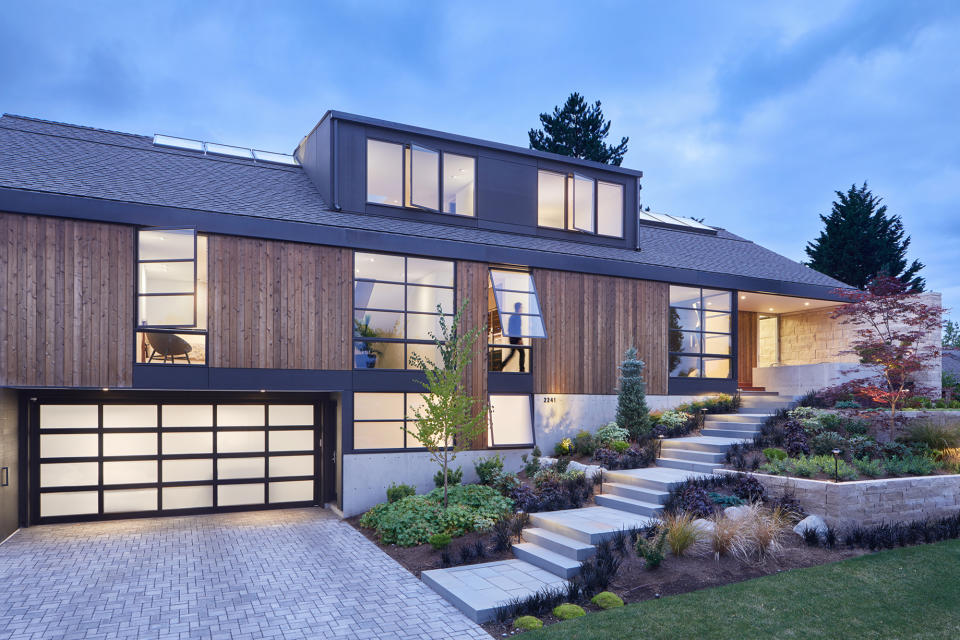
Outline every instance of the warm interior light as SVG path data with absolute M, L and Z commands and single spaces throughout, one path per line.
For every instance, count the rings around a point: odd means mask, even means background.
M 746 295 L 741 295 L 740 298 L 741 300 L 745 300 L 746 299 Z
M 809 306 L 810 304 L 809 302 L 805 302 L 804 305 L 805 306 Z
M 774 310 L 774 308 L 769 308 L 768 310 L 771 312 L 775 311 Z

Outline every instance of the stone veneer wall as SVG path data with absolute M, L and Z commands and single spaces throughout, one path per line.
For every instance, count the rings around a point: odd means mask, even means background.
M 825 481 L 784 477 L 762 474 L 753 474 L 774 496 L 791 491 L 808 513 L 821 516 L 831 524 L 855 524 L 871 526 L 883 523 L 904 522 L 947 516 L 960 511 L 960 475 L 947 475 L 856 481 L 836 483 Z M 717 470 L 718 473 L 739 473 L 727 470 Z

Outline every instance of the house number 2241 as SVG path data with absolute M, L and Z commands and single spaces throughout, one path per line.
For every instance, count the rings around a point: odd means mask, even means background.
M 557 402 L 557 398 L 553 396 L 544 396 L 543 399 L 543 403 L 553 403 Z

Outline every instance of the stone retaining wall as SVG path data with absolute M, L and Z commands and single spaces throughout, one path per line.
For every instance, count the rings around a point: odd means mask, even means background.
M 946 475 L 855 481 L 837 483 L 825 481 L 760 474 L 753 474 L 774 496 L 791 491 L 808 513 L 821 516 L 832 525 L 843 524 L 877 525 L 883 523 L 906 522 L 955 514 L 960 510 L 960 475 Z M 740 473 L 735 471 L 718 469 L 714 473 Z

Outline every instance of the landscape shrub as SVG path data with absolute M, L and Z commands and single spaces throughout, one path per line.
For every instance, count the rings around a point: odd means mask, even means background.
M 597 442 L 593 435 L 588 430 L 582 430 L 574 437 L 574 448 L 577 454 L 585 456 L 592 456 L 598 447 Z
M 664 515 L 662 526 L 666 532 L 666 539 L 668 545 L 675 556 L 681 557 L 693 548 L 702 537 L 702 532 L 694 523 L 695 517 L 689 513 L 669 513 Z
M 619 427 L 616 422 L 611 422 L 599 428 L 595 434 L 595 438 L 598 443 L 602 445 L 608 445 L 615 441 L 625 441 L 630 437 L 627 429 Z
M 615 552 L 610 540 L 604 540 L 597 545 L 597 550 L 593 557 L 582 563 L 579 573 L 573 579 L 581 596 L 588 597 L 606 589 L 616 576 L 622 563 L 623 557 Z
M 624 602 L 620 597 L 609 591 L 604 591 L 595 595 L 590 601 L 601 609 L 605 610 L 613 608 L 624 607 Z
M 808 515 L 805 509 L 796 498 L 795 494 L 791 491 L 787 491 L 778 497 L 770 501 L 767 506 L 772 509 L 777 509 L 789 519 L 795 522 L 799 522 Z
M 918 420 L 913 423 L 905 439 L 907 443 L 922 444 L 933 450 L 948 449 L 960 447 L 960 428 L 952 427 L 944 428 L 938 426 L 927 420 Z
M 416 489 L 412 485 L 391 483 L 386 492 L 388 503 L 392 503 L 408 496 L 412 496 L 416 494 Z
M 861 436 L 857 435 L 850 438 L 847 442 L 848 451 L 851 458 L 878 458 L 881 454 L 881 448 L 875 440 L 869 436 Z
M 554 449 L 554 455 L 558 458 L 571 455 L 574 451 L 572 438 L 564 438 L 555 444 Z
M 832 455 L 808 456 L 802 455 L 796 458 L 789 458 L 785 460 L 770 462 L 760 466 L 760 470 L 768 474 L 809 478 L 822 473 L 833 478 L 835 471 L 835 461 Z M 840 458 L 837 462 L 838 476 L 841 480 L 854 480 L 858 478 L 856 470 L 847 463 L 844 459 Z
M 724 508 L 741 505 L 746 501 L 734 495 L 727 495 L 714 492 L 708 494 L 710 499 L 717 507 Z
M 521 455 L 521 460 L 524 464 L 524 473 L 528 478 L 532 478 L 541 467 L 541 451 L 537 445 L 533 449 L 529 458 L 527 454 Z
M 495 485 L 503 472 L 504 466 L 503 459 L 497 454 L 489 458 L 479 457 L 474 463 L 475 470 L 477 474 L 480 484 L 491 486 Z
M 884 474 L 885 470 L 883 461 L 879 459 L 871 459 L 867 457 L 862 457 L 858 458 L 854 457 L 850 462 L 859 474 L 872 478 L 876 478 Z
M 610 448 L 612 448 L 616 453 L 621 454 L 629 449 L 630 445 L 627 441 L 621 440 L 616 440 L 610 443 Z
M 635 548 L 636 554 L 645 561 L 645 567 L 649 570 L 653 570 L 659 567 L 665 557 L 664 550 L 666 543 L 666 531 L 661 528 L 656 528 L 652 531 L 653 535 L 651 540 L 641 534 L 636 537 Z
M 765 486 L 755 477 L 751 475 L 738 475 L 736 480 L 732 487 L 733 494 L 743 500 L 751 502 L 763 500 L 766 494 Z
M 513 627 L 520 630 L 527 631 L 538 629 L 543 627 L 543 622 L 537 617 L 527 615 L 525 616 L 521 616 L 515 619 Z
M 796 418 L 792 418 L 784 424 L 784 443 L 786 451 L 790 457 L 794 457 L 802 455 L 809 455 L 810 451 L 807 436 L 807 432 L 800 420 Z
M 643 468 L 648 466 L 656 459 L 657 449 L 657 442 L 651 441 L 641 446 L 629 446 L 624 452 L 618 453 L 609 447 L 601 447 L 595 452 L 593 460 L 599 465 L 611 470 Z
M 831 454 L 833 449 L 839 449 L 844 452 L 847 448 L 847 440 L 841 435 L 835 431 L 824 431 L 809 439 L 809 447 L 812 454 L 817 455 L 824 455 Z
M 565 603 L 558 606 L 553 609 L 553 615 L 562 620 L 567 620 L 577 618 L 586 615 L 584 609 L 578 605 L 569 603 Z
M 457 485 L 461 484 L 463 475 L 462 467 L 458 466 L 456 470 L 447 468 L 447 481 L 448 486 Z M 441 489 L 444 485 L 444 479 L 443 470 L 441 469 L 436 472 L 433 479 L 436 487 Z
M 763 453 L 768 461 L 781 460 L 785 459 L 787 457 L 787 453 L 785 450 L 778 448 L 771 447 L 763 449 Z
M 861 408 L 861 404 L 859 402 L 851 400 L 840 400 L 834 403 L 834 408 L 839 409 L 857 409 Z
M 699 518 L 706 518 L 713 514 L 716 508 L 716 504 L 708 493 L 705 488 L 691 484 L 684 487 L 672 509 L 681 513 L 687 513 Z
M 747 510 L 735 520 L 737 531 L 733 539 L 731 550 L 734 555 L 745 561 L 762 561 L 768 557 L 782 552 L 784 534 L 790 522 L 786 514 L 777 508 L 770 509 L 763 506 L 759 503 L 753 503 L 745 506 Z
M 435 533 L 428 540 L 429 544 L 436 550 L 442 550 L 448 547 L 451 542 L 451 536 L 446 533 Z
M 885 471 L 890 475 L 895 476 L 920 475 L 928 475 L 934 472 L 937 466 L 936 461 L 930 457 L 925 455 L 917 455 L 912 454 L 901 457 L 888 458 L 883 461 Z
M 491 530 L 491 537 L 493 544 L 493 548 L 495 552 L 504 552 L 509 551 L 512 546 L 512 519 L 508 518 L 504 518 L 495 522 Z
M 677 410 L 668 410 L 661 413 L 658 420 L 658 426 L 666 430 L 674 430 L 684 428 L 690 420 L 691 416 L 685 412 Z
M 740 529 L 737 520 L 728 517 L 721 513 L 717 513 L 710 519 L 713 525 L 712 530 L 708 531 L 708 539 L 710 543 L 711 549 L 717 558 L 727 555 L 732 552 L 737 537 Z
M 534 476 L 534 488 L 523 485 L 516 488 L 511 495 L 517 509 L 530 513 L 582 507 L 593 493 L 593 484 L 592 479 L 587 479 L 583 472 L 578 471 L 559 473 L 551 469 L 543 469 Z
M 937 458 L 943 469 L 951 473 L 960 473 L 960 448 L 943 449 L 937 453 Z
M 855 526 L 846 530 L 842 537 L 845 544 L 852 548 L 866 548 L 872 551 L 922 543 L 930 543 L 960 538 L 960 513 L 938 519 L 921 520 L 903 523 L 883 524 L 872 527 Z
M 869 425 L 868 421 L 860 419 L 850 419 L 844 424 L 844 428 L 847 434 L 851 436 L 865 436 L 869 431 Z

